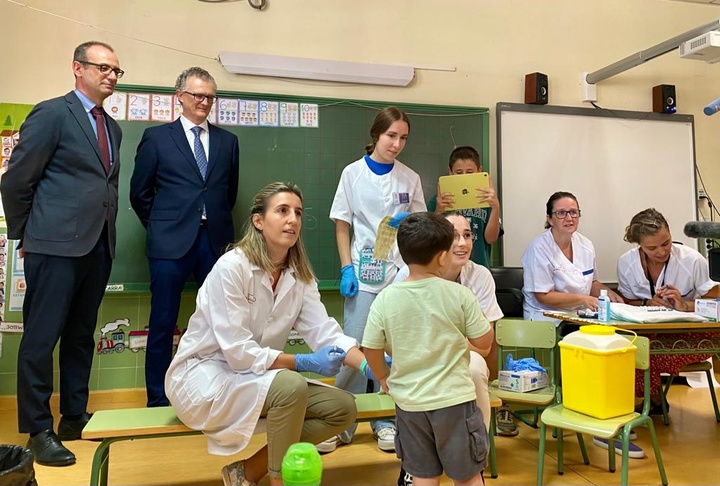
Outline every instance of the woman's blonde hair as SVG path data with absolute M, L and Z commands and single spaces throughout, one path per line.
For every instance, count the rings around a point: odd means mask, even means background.
M 270 199 L 277 194 L 287 192 L 297 195 L 302 203 L 303 197 L 299 188 L 296 184 L 281 182 L 273 182 L 261 189 L 253 198 L 249 217 L 244 225 L 242 238 L 234 247 L 243 250 L 250 262 L 270 273 L 278 269 L 268 254 L 266 242 L 261 231 L 257 229 L 253 222 L 254 215 L 264 215 L 267 210 Z M 280 265 L 280 269 L 289 268 L 293 270 L 297 278 L 306 283 L 310 282 L 315 279 L 302 240 L 300 233 L 296 244 L 289 249 L 287 257 L 284 262 Z
M 669 229 L 668 223 L 662 214 L 654 208 L 649 208 L 638 213 L 632 218 L 630 223 L 626 228 L 624 238 L 626 242 L 639 244 L 644 237 L 654 235 L 663 228 Z

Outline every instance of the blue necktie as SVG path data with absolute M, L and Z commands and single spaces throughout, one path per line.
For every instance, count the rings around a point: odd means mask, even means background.
M 200 138 L 200 132 L 204 129 L 200 126 L 196 126 L 191 129 L 195 135 L 194 144 L 194 150 L 196 162 L 203 180 L 205 180 L 206 176 L 207 169 L 208 163 L 205 151 Z

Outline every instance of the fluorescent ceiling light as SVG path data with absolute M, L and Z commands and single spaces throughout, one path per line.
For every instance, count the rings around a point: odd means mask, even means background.
M 407 86 L 414 77 L 414 68 L 410 66 L 364 63 L 269 55 L 223 51 L 219 53 L 220 64 L 230 73 L 300 79 L 304 79 L 392 86 Z

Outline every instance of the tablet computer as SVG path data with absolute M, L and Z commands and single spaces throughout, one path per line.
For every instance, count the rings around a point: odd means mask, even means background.
M 439 179 L 439 193 L 452 193 L 455 202 L 453 208 L 447 208 L 447 211 L 485 207 L 489 207 L 488 202 L 480 203 L 477 198 L 478 188 L 489 188 L 489 174 L 484 171 L 479 173 L 441 176 Z

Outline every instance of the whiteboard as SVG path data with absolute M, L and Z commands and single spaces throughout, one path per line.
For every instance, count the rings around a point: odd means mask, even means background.
M 578 231 L 590 239 L 595 246 L 597 279 L 604 282 L 617 282 L 616 265 L 618 257 L 633 246 L 623 240 L 625 229 L 633 215 L 649 207 L 654 207 L 666 217 L 674 240 L 698 249 L 698 240 L 685 237 L 682 229 L 687 222 L 696 220 L 697 212 L 694 145 L 694 121 L 691 115 L 670 115 L 612 110 L 497 103 L 498 183 L 501 202 L 504 235 L 502 239 L 503 265 L 520 266 L 521 256 L 532 239 L 544 231 L 545 205 L 551 194 L 557 191 L 571 192 L 577 197 L 582 214 Z

